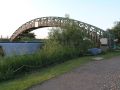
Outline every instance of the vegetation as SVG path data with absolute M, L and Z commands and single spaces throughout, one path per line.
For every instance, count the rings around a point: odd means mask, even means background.
M 4 55 L 4 53 L 2 47 L 0 45 L 0 57 L 3 57 Z
M 43 83 L 44 81 L 49 80 L 49 79 L 64 73 L 72 70 L 73 69 L 78 67 L 82 65 L 91 61 L 93 60 L 91 59 L 95 56 L 88 56 L 86 57 L 81 57 L 76 59 L 72 59 L 63 63 L 55 65 L 54 65 L 44 68 L 41 69 L 36 72 L 28 73 L 22 77 L 12 80 L 7 81 L 5 82 L 1 82 L 0 85 L 0 90 L 25 90 L 30 87 L 34 85 L 39 83 Z M 111 57 L 120 55 L 120 52 L 110 52 L 108 53 L 103 55 L 99 55 L 102 56 L 104 58 L 111 58 Z
M 120 21 L 116 22 L 113 28 L 107 30 L 109 31 L 109 32 L 115 36 L 115 39 L 118 39 L 118 43 L 120 44 Z
M 61 63 L 67 60 L 78 57 L 82 55 L 86 52 L 87 52 L 87 49 L 91 47 L 90 41 L 83 40 L 85 34 L 82 32 L 84 28 L 80 28 L 75 24 L 71 24 L 73 25 L 67 25 L 61 29 L 59 28 L 57 28 L 53 30 L 52 29 L 49 35 L 49 39 L 45 42 L 45 45 L 42 50 L 41 49 L 38 53 L 31 55 L 18 56 L 2 58 L 4 59 L 0 60 L 0 81 L 1 81 L 13 78 L 19 75 L 29 71 L 39 69 L 46 66 L 56 63 Z M 87 44 L 86 46 L 86 43 L 89 43 L 89 45 Z
M 1 37 L 0 42 L 9 42 L 9 39 L 7 38 L 2 38 Z
M 53 65 L 47 68 L 44 68 L 39 71 L 35 72 L 30 74 L 31 73 L 26 74 L 24 77 L 12 80 L 5 82 L 1 82 L 0 85 L 0 90 L 24 90 L 31 86 L 36 84 L 38 83 L 42 83 L 44 81 L 54 77 L 61 74 L 71 70 L 72 69 L 78 67 L 78 66 L 87 62 L 91 61 L 91 59 L 88 59 L 91 57 L 83 57 L 85 58 L 73 59 L 71 60 L 61 64 L 55 65 L 53 67 Z
M 35 34 L 33 33 L 23 33 L 25 34 L 21 34 L 17 40 L 18 41 L 31 41 L 35 40 Z
M 90 37 L 87 37 L 86 32 L 85 34 L 86 29 L 82 27 L 81 29 L 78 25 L 77 25 L 74 23 L 70 24 L 65 24 L 67 25 L 61 28 L 58 28 L 52 29 L 50 33 L 49 34 L 49 41 L 53 42 L 53 41 L 57 42 L 61 45 L 66 47 L 71 48 L 75 50 L 76 54 L 85 54 L 88 49 L 89 48 L 94 47 L 94 45 L 93 41 L 92 41 L 88 39 Z

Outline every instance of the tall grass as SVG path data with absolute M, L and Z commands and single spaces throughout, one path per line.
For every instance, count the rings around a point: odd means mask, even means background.
M 78 57 L 78 54 L 77 54 L 75 49 L 73 48 L 62 46 L 58 43 L 56 42 L 51 42 L 53 43 L 48 42 L 44 47 L 44 48 L 37 53 L 32 55 L 28 55 L 18 56 L 11 57 L 1 58 L 3 60 L 0 60 L 0 81 L 10 79 L 15 77 L 20 74 L 22 74 L 29 71 L 39 69 L 46 66 L 56 63 L 60 63 L 75 57 Z

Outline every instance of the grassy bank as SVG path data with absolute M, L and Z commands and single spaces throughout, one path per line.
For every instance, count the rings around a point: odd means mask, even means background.
M 0 90 L 24 90 L 32 86 L 33 85 L 40 83 L 44 83 L 43 82 L 57 76 L 69 71 L 82 65 L 91 61 L 93 60 L 91 59 L 95 56 L 86 56 L 88 57 L 83 57 L 75 59 L 70 60 L 65 62 L 61 64 L 57 64 L 53 66 L 50 66 L 46 68 L 44 68 L 36 72 L 26 74 L 25 76 L 18 79 L 11 80 L 3 82 L 0 83 Z M 112 53 L 108 53 L 104 55 L 99 55 L 105 58 L 111 58 L 111 57 L 120 55 L 120 52 L 110 52 Z
M 48 47 L 44 47 L 44 49 L 43 49 L 37 53 L 30 55 L 17 56 L 9 57 L 1 58 L 0 61 L 0 82 L 7 80 L 9 80 L 17 77 L 20 76 L 24 75 L 24 74 L 32 71 L 36 71 L 37 69 L 41 69 L 45 67 L 50 66 L 54 64 L 61 63 L 74 58 L 79 57 L 79 56 L 76 51 L 77 50 L 75 50 L 71 48 L 65 47 L 60 46 L 62 45 L 56 45 L 56 43 L 52 43 L 54 44 Z

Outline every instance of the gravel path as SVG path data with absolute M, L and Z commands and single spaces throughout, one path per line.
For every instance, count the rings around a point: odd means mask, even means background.
M 120 56 L 118 57 L 116 57 L 109 60 L 94 61 L 80 67 L 75 69 L 72 71 L 64 74 L 60 76 L 54 78 L 43 83 L 44 84 L 34 86 L 28 90 L 120 90 Z

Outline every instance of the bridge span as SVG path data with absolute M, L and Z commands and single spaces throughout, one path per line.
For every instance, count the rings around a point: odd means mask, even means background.
M 91 39 L 96 41 L 97 42 L 98 42 L 100 38 L 105 37 L 109 36 L 108 35 L 105 31 L 97 27 L 83 22 L 76 20 L 68 18 L 62 17 L 40 17 L 42 18 L 37 18 L 27 22 L 21 26 L 14 32 L 10 38 L 10 41 L 13 41 L 19 38 L 20 38 L 20 36 L 30 32 L 31 31 L 35 30 L 36 29 L 46 27 L 63 27 L 66 23 L 69 24 L 75 23 L 76 24 L 81 28 L 85 28 L 85 31 L 83 31 L 87 33 L 86 34 L 90 36 Z

